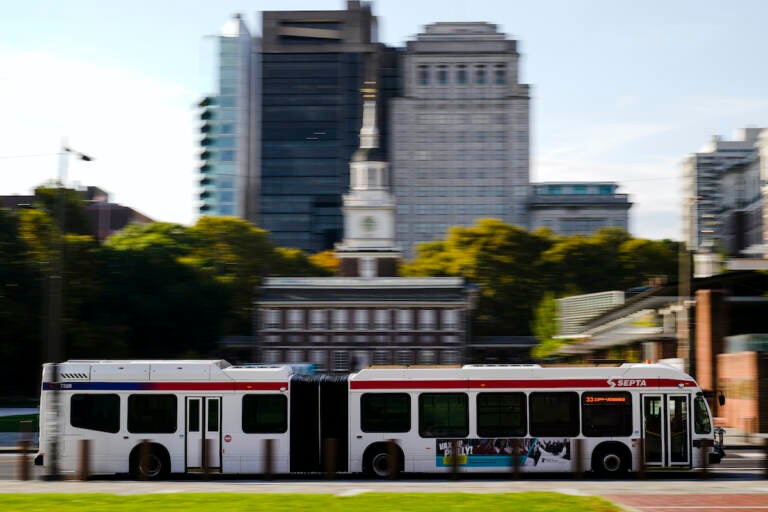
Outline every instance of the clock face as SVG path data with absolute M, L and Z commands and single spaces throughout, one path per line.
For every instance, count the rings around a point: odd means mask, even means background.
M 369 232 L 373 231 L 376 227 L 376 220 L 374 217 L 370 216 L 365 216 L 361 221 L 361 226 L 364 231 Z

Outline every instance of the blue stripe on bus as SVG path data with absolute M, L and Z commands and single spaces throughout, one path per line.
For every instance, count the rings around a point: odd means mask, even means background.
M 153 389 L 152 383 L 124 382 L 73 382 L 69 383 L 61 383 L 56 386 L 61 390 L 112 390 L 117 391 L 121 390 L 125 391 L 148 390 Z M 43 382 L 43 391 L 49 391 L 54 389 L 54 383 L 48 382 Z

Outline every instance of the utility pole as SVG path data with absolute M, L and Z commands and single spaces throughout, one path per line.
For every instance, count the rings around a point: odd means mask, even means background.
M 50 443 L 47 456 L 49 457 L 48 472 L 45 476 L 45 480 L 60 480 L 58 461 L 59 457 L 60 399 L 59 363 L 63 356 L 63 330 L 62 326 L 64 297 L 64 287 L 66 216 L 66 191 L 65 184 L 70 154 L 83 161 L 92 161 L 92 157 L 70 149 L 63 140 L 59 156 L 58 177 L 55 214 L 60 226 L 58 230 L 53 229 L 54 239 L 49 280 L 47 347 L 47 359 L 52 363 L 50 397 L 48 409 L 45 413 L 47 434 Z

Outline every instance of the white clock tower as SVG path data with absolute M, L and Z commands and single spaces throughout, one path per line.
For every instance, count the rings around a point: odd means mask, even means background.
M 367 82 L 362 90 L 364 102 L 362 126 L 360 133 L 360 148 L 353 154 L 350 164 L 350 193 L 343 195 L 344 240 L 336 246 L 336 253 L 340 261 L 340 274 L 344 277 L 392 277 L 397 275 L 397 266 L 402 256 L 402 252 L 395 242 L 395 201 L 389 190 L 389 167 L 379 148 L 379 138 L 376 123 L 376 93 L 375 82 Z

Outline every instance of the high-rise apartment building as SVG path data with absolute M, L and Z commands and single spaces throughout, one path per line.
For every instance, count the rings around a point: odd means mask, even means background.
M 408 43 L 402 60 L 403 94 L 392 101 L 390 150 L 389 157 L 393 173 L 393 191 L 397 201 L 397 238 L 408 256 L 413 256 L 415 243 L 441 238 L 450 226 L 472 224 L 476 218 L 491 217 L 526 227 L 529 178 L 529 87 L 518 80 L 519 55 L 516 42 L 497 30 L 494 24 L 474 22 L 470 23 L 437 23 L 426 26 L 425 31 Z
M 217 64 L 217 82 L 215 94 L 200 101 L 201 165 L 199 169 L 200 179 L 200 214 L 218 216 L 237 216 L 255 222 L 258 207 L 260 136 L 260 104 L 258 100 L 259 66 L 259 39 L 252 37 L 239 13 L 226 23 L 221 32 L 216 38 Z
M 721 180 L 725 171 L 735 164 L 743 160 L 756 151 L 756 145 L 762 128 L 746 128 L 739 131 L 733 140 L 724 140 L 719 136 L 715 136 L 702 150 L 687 157 L 683 164 L 683 236 L 689 250 L 697 250 L 703 247 L 712 247 L 718 243 L 722 220 L 721 215 L 723 204 L 720 189 Z

